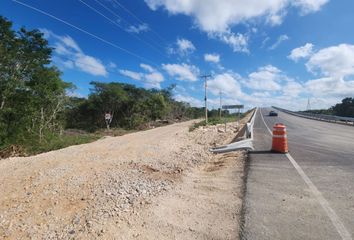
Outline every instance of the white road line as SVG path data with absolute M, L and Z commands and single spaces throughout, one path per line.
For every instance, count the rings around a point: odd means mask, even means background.
M 329 203 L 323 196 L 321 193 L 306 174 L 305 173 L 292 156 L 288 153 L 284 154 L 289 160 L 297 171 L 301 177 L 308 186 L 311 191 L 316 198 L 317 200 L 325 211 L 327 215 L 330 219 L 343 240 L 352 240 L 352 237 L 336 213 L 331 207 Z M 271 130 L 268 127 L 264 119 L 260 108 L 260 113 L 262 120 L 270 134 L 272 134 Z
M 337 230 L 343 240 L 352 240 L 351 234 L 348 231 L 338 216 L 335 212 L 330 206 L 330 205 L 313 183 L 298 164 L 288 152 L 287 154 L 285 154 L 295 168 L 302 178 L 306 183 L 321 205 Z
M 270 130 L 265 122 L 263 115 L 261 111 L 261 108 L 259 108 L 259 110 L 262 120 L 266 127 L 269 133 L 272 135 L 272 131 Z

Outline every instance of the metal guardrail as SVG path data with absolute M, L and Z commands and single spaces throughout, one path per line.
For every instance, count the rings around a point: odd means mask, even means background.
M 249 150 L 254 150 L 253 143 L 253 129 L 256 113 L 258 109 L 257 107 L 254 111 L 252 116 L 250 120 L 244 125 L 243 129 L 240 130 L 240 132 L 244 132 L 243 136 L 240 138 L 243 139 L 243 140 L 232 143 L 227 145 L 215 147 L 210 149 L 211 152 L 216 153 L 224 153 L 242 149 Z
M 333 115 L 318 114 L 312 113 L 300 112 L 296 112 L 284 109 L 278 107 L 272 106 L 273 108 L 278 110 L 292 115 L 301 117 L 309 119 L 313 119 L 316 120 L 329 122 L 341 124 L 354 126 L 354 118 L 337 116 Z

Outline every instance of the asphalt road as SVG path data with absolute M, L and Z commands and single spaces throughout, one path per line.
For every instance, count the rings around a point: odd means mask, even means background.
M 280 112 L 278 117 L 268 117 L 269 109 L 264 108 L 257 111 L 254 128 L 254 145 L 256 150 L 250 154 L 250 162 L 246 187 L 244 225 L 241 235 L 243 239 L 316 239 L 326 240 L 343 239 L 350 240 L 354 235 L 354 127 L 301 118 Z M 270 153 L 271 143 L 271 136 L 270 131 L 276 122 L 280 122 L 286 125 L 288 133 L 289 155 Z

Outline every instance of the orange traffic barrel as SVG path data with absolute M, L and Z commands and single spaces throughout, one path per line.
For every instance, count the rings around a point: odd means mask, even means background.
M 272 149 L 273 152 L 283 153 L 287 153 L 288 151 L 288 146 L 286 129 L 285 125 L 280 123 L 276 123 L 273 127 Z

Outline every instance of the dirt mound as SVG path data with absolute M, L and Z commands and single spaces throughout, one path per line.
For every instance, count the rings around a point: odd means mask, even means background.
M 148 226 L 147 222 L 149 217 L 142 214 L 149 209 L 153 209 L 159 197 L 168 194 L 171 198 L 179 196 L 178 189 L 184 182 L 188 182 L 192 172 L 202 166 L 212 181 L 214 173 L 219 173 L 222 169 L 227 170 L 226 166 L 234 166 L 235 157 L 226 163 L 223 159 L 216 159 L 208 150 L 214 144 L 223 144 L 231 141 L 239 127 L 234 124 L 228 124 L 228 130 L 222 134 L 217 130 L 223 126 L 204 127 L 192 132 L 188 132 L 189 126 L 194 122 L 190 121 L 130 134 L 118 137 L 107 137 L 92 143 L 74 146 L 30 157 L 13 157 L 0 161 L 0 186 L 0 239 L 109 239 L 133 239 L 137 237 L 141 239 L 153 239 L 153 228 L 139 231 L 139 225 Z M 20 149 L 14 147 L 8 150 L 10 156 L 15 153 L 21 153 Z M 237 196 L 236 188 L 232 193 L 226 196 L 230 198 Z M 167 234 L 165 238 L 161 237 L 158 239 L 170 239 L 171 235 Z M 208 193 L 211 197 L 217 197 L 216 193 Z M 188 219 L 188 215 L 181 214 L 180 217 Z M 212 183 L 207 189 L 216 188 Z M 231 180 L 229 184 L 234 184 L 235 180 Z M 135 233 L 130 237 L 131 229 Z M 223 211 L 215 211 L 215 215 Z M 221 222 L 223 218 L 219 216 Z

